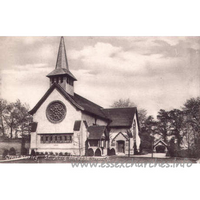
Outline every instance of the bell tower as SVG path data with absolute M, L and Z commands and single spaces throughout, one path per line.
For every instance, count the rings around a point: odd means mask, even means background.
M 46 76 L 50 79 L 50 86 L 55 82 L 61 86 L 67 93 L 73 96 L 74 94 L 74 81 L 78 81 L 77 80 L 74 76 L 69 70 L 67 58 L 65 46 L 64 39 L 64 37 L 61 37 L 60 42 L 57 59 L 56 66 L 54 70 Z

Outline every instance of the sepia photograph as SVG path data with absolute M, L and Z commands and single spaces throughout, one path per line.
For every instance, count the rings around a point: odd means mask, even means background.
M 2 37 L 0 39 L 0 69 L 1 79 L 0 90 L 1 94 L 0 109 L 0 163 L 70 163 L 77 166 L 89 163 L 112 165 L 122 163 L 130 164 L 143 163 L 165 163 L 167 167 L 172 167 L 174 163 L 199 163 L 200 154 L 200 37 L 170 37 L 140 36 L 118 37 L 114 36 L 78 37 L 67 36 L 47 37 Z
M 1 199 L 58 200 L 73 199 L 77 200 L 88 199 L 102 200 L 155 199 L 160 198 L 164 200 L 173 199 L 198 199 L 199 194 L 200 132 L 200 54 L 199 1 L 178 0 L 174 1 L 144 0 L 109 1 L 75 0 L 39 1 L 10 0 L 1 2 L 0 22 L 0 177 Z

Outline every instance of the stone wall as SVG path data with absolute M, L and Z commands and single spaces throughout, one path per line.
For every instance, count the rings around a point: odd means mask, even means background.
M 0 155 L 1 157 L 5 149 L 6 151 L 6 149 L 9 150 L 13 147 L 16 151 L 16 152 L 17 155 L 21 155 L 22 140 L 21 138 L 13 139 L 4 139 L 0 138 Z M 30 144 L 28 140 L 26 140 L 25 143 L 24 147 L 28 150 L 30 146 Z

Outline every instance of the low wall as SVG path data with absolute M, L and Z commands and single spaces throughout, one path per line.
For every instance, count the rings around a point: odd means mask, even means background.
M 4 139 L 0 138 L 0 155 L 1 157 L 5 149 L 6 151 L 6 149 L 9 150 L 13 147 L 16 151 L 16 154 L 19 155 L 21 154 L 22 143 L 22 139 L 21 138 L 13 139 Z M 30 144 L 29 140 L 24 140 L 24 147 L 28 150 L 30 146 Z

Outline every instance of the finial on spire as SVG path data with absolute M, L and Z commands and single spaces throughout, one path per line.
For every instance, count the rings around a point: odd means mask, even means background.
M 69 70 L 68 65 L 67 57 L 66 52 L 64 40 L 64 39 L 63 35 L 60 40 L 60 43 L 58 53 L 56 65 L 56 69 L 63 68 Z

